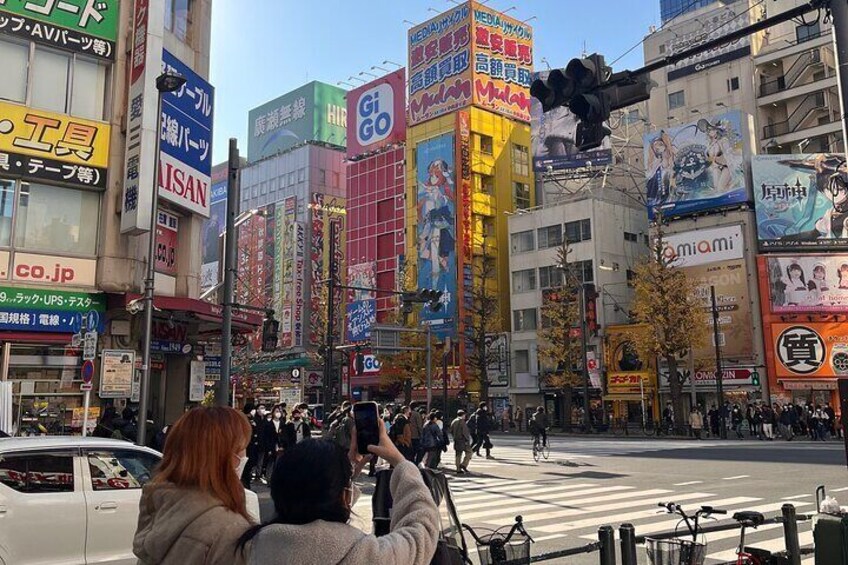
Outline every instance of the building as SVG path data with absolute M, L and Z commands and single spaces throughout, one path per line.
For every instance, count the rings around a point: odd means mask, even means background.
M 199 300 L 201 256 L 190 251 L 199 246 L 202 222 L 208 217 L 214 90 L 208 83 L 211 2 L 204 0 L 178 3 L 150 0 L 146 9 L 133 10 L 132 3 L 109 0 L 103 2 L 19 3 L 0 7 L 3 20 L 25 23 L 0 29 L 0 72 L 5 76 L 0 91 L 0 117 L 5 124 L 0 135 L 0 184 L 3 188 L 0 263 L 6 300 L 0 308 L 0 340 L 3 344 L 2 394 L 11 397 L 13 417 L 5 422 L 23 433 L 39 424 L 53 432 L 79 431 L 83 423 L 83 377 L 93 376 L 92 420 L 103 406 L 114 404 L 119 409 L 138 400 L 143 326 L 139 298 L 143 291 L 154 179 L 158 181 L 156 293 L 149 414 L 157 424 L 174 420 L 191 403 L 204 399 L 204 355 L 215 356 L 213 343 L 220 331 L 220 308 Z M 178 71 L 188 82 L 177 92 L 163 95 L 161 116 L 156 116 L 155 78 L 163 67 Z M 154 150 L 158 124 L 166 124 L 161 143 L 160 171 L 154 171 Z M 236 327 L 248 331 L 258 323 L 255 316 L 236 316 Z
M 597 317 L 602 336 L 606 326 L 629 323 L 629 307 L 633 293 L 629 282 L 633 276 L 633 268 L 645 256 L 648 225 L 643 207 L 618 190 L 607 188 L 575 194 L 554 204 L 519 211 L 508 219 L 510 245 L 509 254 L 511 301 L 511 382 L 508 390 L 511 403 L 525 408 L 537 406 L 543 402 L 557 422 L 568 422 L 574 406 L 582 406 L 582 392 L 574 389 L 572 397 L 564 398 L 563 392 L 547 385 L 546 375 L 556 371 L 556 367 L 544 362 L 539 355 L 539 332 L 544 326 L 544 292 L 563 287 L 563 271 L 559 265 L 559 251 L 564 241 L 568 241 L 570 268 L 580 282 L 594 284 L 599 296 L 596 302 Z M 603 388 L 599 377 L 592 382 L 590 401 L 599 407 Z M 600 336 L 589 339 L 589 352 L 600 360 L 603 340 Z
M 667 24 L 670 20 L 695 10 L 709 6 L 718 2 L 720 0 L 660 0 L 661 19 L 663 24 Z M 730 3 L 736 0 L 721 0 L 724 5 Z
M 346 233 L 348 285 L 366 288 L 376 288 L 392 291 L 401 288 L 405 246 L 406 110 L 406 69 L 399 69 L 347 93 L 347 112 L 349 137 L 347 145 L 347 214 Z M 345 341 L 350 344 L 363 343 L 370 337 L 370 330 L 373 323 L 392 321 L 399 309 L 396 295 L 386 292 L 353 291 L 345 292 Z M 380 395 L 380 364 L 366 349 L 362 375 L 350 370 L 351 394 L 353 398 L 366 400 Z
M 530 86 L 532 59 L 532 29 L 524 23 L 475 2 L 465 2 L 409 30 L 409 100 L 407 142 L 406 221 L 407 256 L 416 276 L 417 288 L 434 288 L 443 292 L 441 310 L 422 309 L 420 321 L 430 327 L 439 341 L 452 337 L 450 356 L 451 389 L 456 392 L 466 384 L 471 400 L 491 394 L 506 399 L 507 379 L 498 379 L 490 391 L 489 378 L 481 376 L 479 358 L 475 365 L 472 336 L 508 332 L 511 312 L 507 295 L 509 281 L 507 215 L 517 208 L 535 205 L 530 155 Z M 479 298 L 484 294 L 499 297 L 499 306 L 482 311 Z

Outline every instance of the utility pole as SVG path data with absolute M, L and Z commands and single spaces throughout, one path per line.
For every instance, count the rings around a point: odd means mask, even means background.
M 584 412 L 583 415 L 583 425 L 586 432 L 590 432 L 590 415 L 589 410 L 590 406 L 589 397 L 589 375 L 587 354 L 588 352 L 588 328 L 586 312 L 586 303 L 587 283 L 583 282 L 580 287 L 578 296 L 579 300 L 579 307 L 581 322 L 581 339 L 582 373 L 583 405 Z
M 719 314 L 716 301 L 715 285 L 710 287 L 712 316 L 713 322 L 713 334 L 715 351 L 717 408 L 719 412 L 720 437 L 726 438 L 726 426 L 724 410 L 723 378 L 721 354 L 719 336 L 720 338 L 719 325 Z
M 833 27 L 832 31 L 837 68 L 838 88 L 842 120 L 842 131 L 844 151 L 848 152 L 848 117 L 846 113 L 845 97 L 848 93 L 848 2 L 844 0 L 830 0 L 830 8 Z
M 223 322 L 221 344 L 221 374 L 215 390 L 215 401 L 217 406 L 227 406 L 230 387 L 232 358 L 232 313 L 234 298 L 234 282 L 237 269 L 236 256 L 238 237 L 235 225 L 238 212 L 240 190 L 239 179 L 239 152 L 236 138 L 230 138 L 229 143 L 227 199 L 224 258 L 224 273 L 222 303 L 223 309 Z M 235 403 L 235 396 L 233 396 L 233 406 Z
M 426 324 L 426 331 L 426 388 L 427 410 L 428 414 L 431 409 L 432 397 L 432 362 L 431 339 L 432 333 L 430 324 Z
M 336 260 L 336 230 L 339 224 L 335 222 L 330 222 L 330 237 L 328 287 L 327 310 L 327 330 L 325 338 L 324 373 L 323 383 L 324 395 L 324 414 L 329 416 L 332 404 L 335 400 L 335 394 L 332 393 L 335 382 L 333 375 L 334 334 L 335 330 L 335 309 L 336 273 L 337 269 Z
M 442 357 L 443 385 L 443 408 L 446 418 L 448 415 L 448 383 L 449 379 L 448 372 L 448 355 L 450 354 L 452 346 L 451 338 L 449 336 L 444 338 L 444 349 Z

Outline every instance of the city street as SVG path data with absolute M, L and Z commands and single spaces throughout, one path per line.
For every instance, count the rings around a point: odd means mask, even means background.
M 510 524 L 517 513 L 522 515 L 531 535 L 537 540 L 531 551 L 536 554 L 585 544 L 595 539 L 598 526 L 632 522 L 638 534 L 672 530 L 677 521 L 671 516 L 660 514 L 655 504 L 660 501 L 674 501 L 694 510 L 703 503 L 733 511 L 754 509 L 772 517 L 787 501 L 795 505 L 800 513 L 813 512 L 815 487 L 825 483 L 829 493 L 845 504 L 848 499 L 848 477 L 845 470 L 845 456 L 841 442 L 815 443 L 805 440 L 789 442 L 641 439 L 554 437 L 549 461 L 533 462 L 529 436 L 494 436 L 494 460 L 473 458 L 470 477 L 455 477 L 450 471 L 451 486 L 461 519 L 475 527 L 492 528 Z M 736 530 L 708 535 L 708 564 L 730 560 L 739 534 Z M 749 537 L 750 544 L 772 550 L 783 549 L 782 527 L 773 525 L 763 527 Z M 356 520 L 364 530 L 370 531 L 372 479 L 364 475 L 359 482 L 364 494 L 355 507 Z M 586 565 L 597 563 L 597 553 L 552 562 Z M 269 517 L 272 510 L 267 489 L 259 487 L 263 518 Z M 809 521 L 799 525 L 801 546 L 813 542 Z M 640 548 L 640 563 L 646 562 L 644 549 Z M 812 556 L 802 562 L 812 564 Z

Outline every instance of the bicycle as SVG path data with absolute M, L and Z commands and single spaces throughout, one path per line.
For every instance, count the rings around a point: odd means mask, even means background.
M 611 427 L 614 435 L 619 436 L 629 436 L 635 433 L 640 433 L 647 437 L 651 437 L 655 435 L 657 425 L 651 420 L 646 420 L 638 423 L 638 427 L 634 422 L 633 425 L 624 418 L 620 418 L 612 421 Z
M 679 504 L 672 502 L 661 502 L 657 505 L 665 509 L 667 513 L 680 515 L 681 519 L 675 528 L 675 538 L 665 539 L 645 538 L 648 560 L 651 565 L 703 565 L 706 558 L 706 543 L 698 542 L 699 526 L 701 518 L 708 518 L 716 514 L 727 514 L 727 511 L 708 506 L 702 506 L 692 515 L 688 515 Z M 692 540 L 677 537 L 678 528 L 685 522 Z
M 548 460 L 550 453 L 550 447 L 546 443 L 542 443 L 541 434 L 537 433 L 533 435 L 533 445 L 532 449 L 534 461 L 538 463 L 540 459 L 540 456 L 547 460 Z
M 523 519 L 521 515 L 515 517 L 515 522 L 505 536 L 502 532 L 507 526 L 493 530 L 485 530 L 489 533 L 479 536 L 473 528 L 463 522 L 462 527 L 469 532 L 477 545 L 479 559 L 481 565 L 525 565 L 530 563 L 530 544 L 534 541 L 523 527 Z M 516 532 L 520 537 L 513 541 Z
M 752 547 L 745 547 L 745 536 L 747 527 L 755 529 L 766 522 L 763 514 L 753 511 L 740 511 L 733 514 L 733 519 L 740 523 L 740 540 L 737 549 L 737 559 L 732 565 L 782 565 L 787 562 L 779 554 L 775 554 L 768 550 Z

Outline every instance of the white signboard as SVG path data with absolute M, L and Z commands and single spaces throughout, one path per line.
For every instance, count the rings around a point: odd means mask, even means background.
M 302 402 L 301 387 L 282 387 L 279 392 L 280 396 L 279 403 L 285 403 L 290 413 L 294 406 Z
M 99 397 L 104 398 L 128 398 L 132 397 L 135 366 L 135 352 L 131 350 L 107 350 L 102 351 Z
M 669 234 L 665 235 L 663 255 L 669 260 L 674 260 L 674 267 L 689 267 L 721 261 L 743 258 L 744 244 L 741 224 L 697 230 L 675 234 Z
M 189 402 L 201 402 L 204 398 L 205 390 L 206 365 L 205 361 L 198 361 L 194 360 L 190 364 Z
M 97 344 L 97 331 L 89 331 L 84 334 L 83 345 L 83 360 L 94 360 L 96 356 Z

